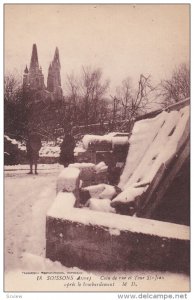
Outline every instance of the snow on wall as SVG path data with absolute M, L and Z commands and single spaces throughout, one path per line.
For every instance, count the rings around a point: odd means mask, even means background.
M 92 163 L 89 163 L 84 162 L 80 163 L 77 163 L 69 164 L 68 167 L 73 168 L 71 167 L 76 168 L 80 169 L 78 170 L 89 171 L 99 173 L 103 171 L 105 171 L 109 168 L 108 167 L 104 162 L 101 162 L 96 165 Z
M 62 190 L 68 191 L 70 192 L 75 190 L 75 189 L 79 184 L 79 179 L 80 171 L 78 168 L 72 167 L 70 168 L 64 168 L 62 172 L 59 175 L 57 179 L 57 189 L 56 187 L 57 193 Z
M 82 169 L 90 169 L 94 170 L 95 168 L 95 164 L 91 163 L 87 163 L 84 162 L 80 163 L 76 163 L 70 164 L 67 166 L 73 168 L 71 167 L 76 168 L 77 168 L 81 170 Z
M 56 216 L 62 214 L 63 214 L 68 211 L 72 209 L 75 203 L 76 199 L 74 194 L 69 192 L 59 192 L 56 197 L 54 202 L 47 213 L 47 215 L 51 215 Z
M 128 136 L 120 136 L 118 135 L 122 133 L 115 132 L 111 132 L 111 133 L 101 136 L 102 135 L 85 135 L 82 140 L 84 149 L 88 149 L 89 144 L 92 142 L 105 142 L 112 143 L 113 147 L 115 145 L 122 145 L 127 143 L 129 139 L 128 140 Z
M 128 136 L 115 136 L 117 137 L 112 137 L 112 142 L 113 147 L 114 149 L 115 145 L 123 145 L 127 144 L 129 140 Z
M 116 214 L 112 217 L 104 212 L 95 211 L 78 208 L 74 208 L 75 198 L 72 193 L 59 193 L 51 207 L 47 213 L 47 216 L 59 219 L 68 220 L 68 221 L 80 223 L 86 225 L 94 225 L 106 227 L 108 228 L 109 232 L 111 232 L 110 229 L 115 229 L 123 231 L 127 231 L 158 236 L 165 238 L 172 238 L 184 240 L 189 240 L 190 236 L 190 230 L 188 226 L 153 220 L 140 218 L 136 218 L 128 216 Z
M 85 149 L 88 149 L 89 144 L 92 142 L 104 142 L 104 141 L 112 143 L 111 142 L 111 137 L 107 135 L 102 136 L 98 135 L 85 135 L 83 138 L 82 143 L 83 141 L 83 145 Z

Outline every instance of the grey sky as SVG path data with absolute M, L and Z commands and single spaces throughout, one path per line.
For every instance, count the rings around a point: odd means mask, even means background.
M 61 60 L 61 71 L 62 83 L 64 83 L 66 74 L 74 71 L 75 74 L 79 72 L 82 65 L 89 65 L 102 68 L 104 77 L 110 79 L 112 88 L 120 84 L 121 81 L 128 76 L 132 77 L 134 84 L 142 72 L 146 75 L 151 74 L 155 81 L 168 77 L 175 66 L 183 62 L 188 62 L 190 49 L 189 44 L 190 35 L 189 30 L 189 5 L 124 5 L 13 5 L 5 5 L 5 72 L 9 71 L 12 72 L 15 68 L 21 75 L 26 64 L 29 66 L 32 48 L 32 44 L 36 42 L 38 50 L 39 62 L 42 67 L 46 82 L 49 64 L 53 57 L 56 45 L 58 46 Z

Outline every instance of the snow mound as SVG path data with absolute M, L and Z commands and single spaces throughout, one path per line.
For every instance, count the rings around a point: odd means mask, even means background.
M 104 199 L 109 198 L 107 199 L 111 199 L 117 194 L 115 188 L 116 187 L 106 184 L 104 184 L 104 190 L 99 194 L 99 198 Z
M 100 211 L 110 213 L 116 213 L 115 209 L 110 206 L 111 201 L 108 199 L 102 199 L 90 198 L 89 201 L 89 208 L 92 210 L 96 211 Z
M 78 168 L 81 172 L 81 174 L 83 178 L 92 176 L 92 174 L 97 173 L 103 172 L 107 171 L 108 167 L 104 162 L 101 162 L 96 165 L 92 163 L 87 163 L 83 162 L 81 163 L 77 163 L 71 164 L 70 163 L 68 167 L 73 168 Z
M 80 171 L 78 168 L 72 167 L 65 168 L 64 169 L 59 175 L 57 181 L 57 189 L 56 187 L 57 193 L 62 190 L 70 192 L 75 190 L 75 189 L 79 187 L 79 179 Z
M 106 184 L 97 184 L 99 185 L 95 185 L 83 188 L 85 190 L 89 191 L 91 198 L 107 199 L 111 199 L 117 194 L 114 186 L 113 186 Z
M 105 189 L 104 184 L 97 184 L 99 185 L 94 185 L 83 188 L 83 190 L 85 190 L 89 191 L 90 196 L 93 198 L 98 198 L 100 194 L 104 189 L 104 187 Z
M 73 193 L 65 192 L 59 192 L 57 196 L 54 201 L 54 203 L 50 208 L 47 213 L 48 216 L 52 216 L 57 218 L 57 216 L 63 214 L 64 212 L 64 216 L 67 211 L 71 211 L 73 209 L 76 199 L 74 194 Z
M 91 163 L 87 163 L 84 162 L 80 163 L 76 163 L 70 164 L 67 166 L 73 168 L 71 167 L 76 168 L 77 168 L 81 170 L 82 169 L 91 169 L 95 170 L 95 164 Z
M 112 137 L 109 135 L 102 135 L 104 136 L 96 135 L 85 135 L 83 138 L 82 142 L 83 142 L 84 149 L 88 149 L 90 144 L 92 143 L 96 143 L 103 142 L 112 143 Z
M 127 202 L 128 203 L 134 201 L 138 196 L 142 194 L 145 189 L 145 187 L 141 187 L 137 188 L 133 187 L 129 186 L 131 187 L 128 187 L 116 197 L 112 200 L 113 205 L 115 204 L 113 203 L 119 202 L 123 202 L 123 203 Z
M 99 172 L 107 171 L 108 167 L 105 163 L 106 162 L 100 162 L 96 165 L 95 166 L 96 173 L 101 173 Z
M 78 153 L 82 153 L 86 152 L 86 149 L 82 148 L 84 147 L 78 146 L 74 148 L 74 155 L 77 156 L 78 156 Z

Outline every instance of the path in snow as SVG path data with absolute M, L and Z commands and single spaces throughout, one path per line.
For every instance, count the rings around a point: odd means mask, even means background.
M 4 238 L 5 268 L 6 271 L 20 267 L 22 262 L 22 255 L 26 252 L 45 257 L 45 229 L 46 213 L 56 195 L 56 179 L 62 167 L 63 166 L 57 165 L 39 165 L 39 175 L 27 175 L 29 167 L 27 166 L 17 166 L 5 167 L 4 196 Z

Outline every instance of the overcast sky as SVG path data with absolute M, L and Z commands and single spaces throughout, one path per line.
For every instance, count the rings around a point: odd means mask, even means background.
M 5 68 L 5 72 L 12 72 L 15 68 L 21 75 L 27 63 L 29 67 L 33 42 L 37 44 L 38 52 L 39 62 L 42 67 L 46 83 L 47 75 L 49 64 L 52 61 L 56 45 L 58 46 L 60 55 L 62 84 L 64 83 L 66 74 L 72 72 L 79 73 L 82 65 L 89 65 L 102 68 L 104 77 L 110 79 L 112 89 L 128 76 L 132 77 L 134 84 L 141 73 L 146 75 L 151 74 L 155 82 L 169 76 L 174 68 L 181 63 L 189 61 L 190 42 L 189 21 L 189 5 L 131 5 L 47 5 L 5 5 L 5 38 L 4 42 Z

